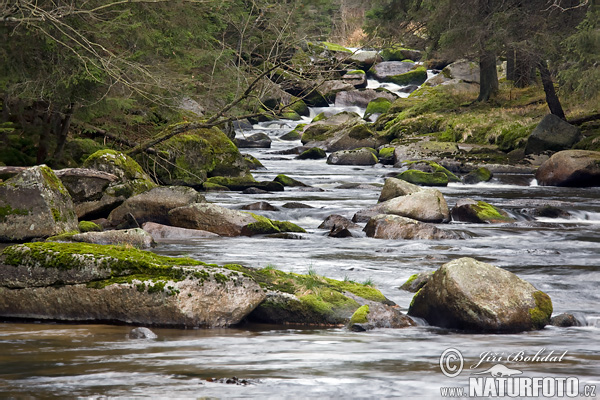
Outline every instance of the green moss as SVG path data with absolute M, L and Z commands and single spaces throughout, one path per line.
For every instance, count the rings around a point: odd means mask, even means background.
M 483 221 L 498 222 L 511 222 L 514 220 L 508 216 L 500 210 L 494 206 L 488 203 L 482 201 L 478 201 L 476 205 L 471 206 L 474 211 L 475 211 L 478 218 Z
M 273 225 L 278 228 L 281 232 L 306 233 L 305 229 L 304 229 L 297 225 L 288 221 L 278 221 L 272 220 Z
M 553 307 L 552 302 L 549 296 L 545 292 L 537 291 L 532 294 L 536 304 L 536 307 L 530 309 L 529 312 L 534 329 L 541 329 L 550 322 L 551 316 L 553 311 Z
M 488 169 L 484 167 L 480 167 L 472 171 L 467 175 L 469 175 L 473 176 L 477 181 L 482 182 L 487 182 L 492 179 L 492 174 Z
M 448 182 L 461 182 L 460 178 L 450 171 L 436 162 L 427 160 L 420 160 L 416 161 L 407 161 L 402 164 L 406 166 L 417 164 L 426 164 L 433 169 L 433 172 L 437 172 L 445 174 L 448 178 Z
M 89 156 L 84 162 L 83 166 L 87 168 L 93 168 L 98 165 L 107 165 L 108 172 L 114 173 L 120 171 L 122 176 L 127 180 L 140 179 L 149 179 L 139 164 L 132 158 L 120 152 L 110 149 L 104 149 L 96 152 Z
M 355 324 L 360 324 L 367 323 L 368 321 L 367 316 L 369 313 L 369 306 L 367 305 L 363 305 L 356 310 L 350 319 L 350 325 Z
M 243 158 L 245 162 L 245 163 L 250 170 L 257 169 L 263 169 L 264 165 L 255 157 L 251 155 L 247 154 L 242 154 Z
M 408 286 L 418 278 L 419 274 L 412 274 L 408 279 L 402 286 Z
M 380 149 L 378 153 L 378 158 L 392 158 L 394 157 L 395 149 L 394 147 L 385 147 L 381 149 Z
M 311 123 L 317 122 L 323 120 L 327 118 L 324 112 L 322 112 L 318 114 L 312 119 Z
M 50 237 L 46 239 L 46 242 L 71 241 L 69 240 L 75 235 L 81 233 L 78 231 L 68 231 L 70 232 L 65 232 L 61 234 Z
M 405 85 L 414 84 L 419 85 L 427 80 L 427 72 L 425 67 L 418 67 L 418 68 L 402 74 L 386 77 L 386 81 L 394 83 L 398 85 Z
M 242 186 L 245 187 L 249 184 L 257 182 L 251 175 L 247 175 L 242 177 L 225 177 L 221 176 L 213 177 L 209 178 L 205 183 L 214 184 L 227 187 L 231 189 L 236 190 L 234 188 Z
M 352 70 L 345 73 L 348 75 L 364 75 L 366 74 L 364 70 Z
M 61 181 L 56 175 L 52 169 L 42 164 L 39 168 L 47 184 L 52 190 L 60 192 L 62 195 L 71 197 L 68 191 Z M 55 216 L 55 221 L 58 221 Z
M 507 152 L 520 148 L 524 148 L 527 142 L 527 139 L 535 127 L 536 123 L 527 125 L 512 124 L 501 129 L 500 134 L 496 137 L 495 142 L 500 150 Z
M 203 189 L 206 191 L 229 191 L 230 189 L 226 186 L 225 186 L 210 182 L 204 182 L 203 185 Z
M 25 216 L 29 215 L 29 211 L 25 209 L 15 209 L 13 208 L 9 205 L 3 205 L 5 206 L 0 206 L 0 222 L 5 222 L 8 216 L 13 215 Z
M 307 150 L 301 153 L 297 158 L 302 160 L 303 159 L 318 159 L 325 158 L 327 157 L 325 151 L 322 149 L 316 147 Z
M 401 179 L 414 184 L 426 186 L 447 186 L 448 182 L 448 178 L 446 174 L 439 172 L 430 173 L 417 170 L 408 170 L 396 176 L 397 179 Z
M 292 96 L 292 97 L 289 104 L 285 106 L 284 111 L 292 111 L 301 116 L 308 116 L 310 112 L 308 107 L 304 101 L 302 99 Z
M 323 141 L 328 139 L 333 136 L 333 130 L 334 126 L 323 124 L 319 124 L 317 125 L 312 125 L 307 127 L 302 135 L 301 140 L 303 144 L 314 141 Z
M 407 53 L 414 50 L 409 49 L 398 45 L 383 49 L 380 53 L 381 56 L 384 61 L 404 61 L 407 57 Z M 413 60 L 408 60 L 411 61 Z
M 358 283 L 349 281 L 340 281 L 328 278 L 324 278 L 325 282 L 339 290 L 343 292 L 349 292 L 366 299 L 378 302 L 387 302 L 387 300 L 383 294 L 378 290 L 368 285 Z
M 352 53 L 352 51 L 338 44 L 327 42 L 322 42 L 319 44 L 325 48 L 325 49 L 330 51 L 337 52 Z
M 103 228 L 99 225 L 93 222 L 89 221 L 80 221 L 78 227 L 81 233 L 90 232 L 99 232 L 103 231 Z
M 284 186 L 289 187 L 306 187 L 307 185 L 295 179 L 291 178 L 286 175 L 282 174 L 278 174 L 274 179 L 275 182 L 278 182 Z
M 368 103 L 365 113 L 364 117 L 367 118 L 374 114 L 381 114 L 385 113 L 389 110 L 391 106 L 391 102 L 386 98 L 379 97 L 373 100 Z
M 281 117 L 282 119 L 286 119 L 294 121 L 300 121 L 302 118 L 299 114 L 294 111 L 289 111 L 281 113 Z

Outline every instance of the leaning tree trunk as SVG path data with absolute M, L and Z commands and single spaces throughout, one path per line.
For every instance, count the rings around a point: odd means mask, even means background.
M 492 95 L 496 93 L 498 89 L 498 79 L 496 65 L 496 56 L 494 52 L 484 50 L 481 52 L 479 64 L 480 66 L 480 89 L 477 101 L 482 102 L 488 101 Z
M 566 121 L 566 117 L 559 99 L 556 93 L 550 72 L 548 68 L 546 60 L 538 60 L 538 68 L 540 72 L 541 78 L 545 93 L 546 97 L 546 101 L 551 113 Z

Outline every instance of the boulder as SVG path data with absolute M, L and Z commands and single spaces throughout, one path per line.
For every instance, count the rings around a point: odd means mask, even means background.
M 451 214 L 453 220 L 458 222 L 481 223 L 508 223 L 515 222 L 515 219 L 511 218 L 506 211 L 497 208 L 492 205 L 482 201 L 477 201 L 470 199 L 460 199 L 452 209 Z
M 260 132 L 252 134 L 246 137 L 236 137 L 234 142 L 238 148 L 271 148 L 271 140 L 267 134 Z
M 415 293 L 419 290 L 429 282 L 433 276 L 433 272 L 422 272 L 417 274 L 411 275 L 405 283 L 400 286 L 400 289 L 410 292 Z
M 224 327 L 237 324 L 251 312 L 265 297 L 263 290 L 253 279 L 237 271 L 208 265 L 192 259 L 159 256 L 152 253 L 119 246 L 107 246 L 77 243 L 30 243 L 6 248 L 0 256 L 0 262 L 3 266 L 3 273 L 0 277 L 0 316 L 41 320 L 80 321 L 112 321 L 150 326 L 185 327 Z
M 136 221 L 139 227 L 146 222 L 154 222 L 162 224 L 168 223 L 168 212 L 173 209 L 187 205 L 191 203 L 200 203 L 205 201 L 204 197 L 195 190 L 189 187 L 179 186 L 170 186 L 168 187 L 156 187 L 146 192 L 129 198 L 122 204 L 111 212 L 108 217 L 108 224 L 113 227 L 122 226 L 126 222 L 129 215 Z
M 448 185 L 448 179 L 447 175 L 441 172 L 435 172 L 431 173 L 413 169 L 409 169 L 396 176 L 397 180 L 398 179 L 404 180 L 411 183 L 423 186 L 441 186 L 443 187 Z
M 408 316 L 401 312 L 398 306 L 392 306 L 379 303 L 372 303 L 366 304 L 357 309 L 350 319 L 348 325 L 348 329 L 357 332 L 362 332 L 380 328 L 403 328 L 416 325 Z
M 24 171 L 29 167 L 9 166 L 0 165 L 0 179 L 3 180 L 7 180 Z
M 366 120 L 375 121 L 382 114 L 387 112 L 391 106 L 391 103 L 389 99 L 379 97 L 371 101 L 370 101 L 367 107 L 363 118 Z
M 143 224 L 142 229 L 151 235 L 155 242 L 159 242 L 165 240 L 186 240 L 195 239 L 214 238 L 220 236 L 214 233 L 202 230 L 182 228 L 159 224 L 152 222 L 147 222 Z
M 305 150 L 295 158 L 302 160 L 313 159 L 319 159 L 326 158 L 327 156 L 324 150 L 320 148 L 316 147 Z
M 374 64 L 384 61 L 377 51 L 359 51 L 351 55 L 346 61 L 352 63 L 358 68 L 362 70 L 367 70 L 371 68 Z
M 408 72 L 412 70 L 415 66 L 415 62 L 389 61 L 384 61 L 373 66 L 369 71 L 372 76 L 379 81 L 384 82 L 388 82 L 391 77 L 403 74 Z
M 110 184 L 114 184 L 120 180 L 116 175 L 110 173 L 92 169 L 84 168 L 69 168 L 55 171 L 56 176 L 58 177 L 69 192 L 74 203 L 79 203 L 87 201 L 99 200 Z
M 481 167 L 469 172 L 467 175 L 465 175 L 462 180 L 464 184 L 476 184 L 482 182 L 487 182 L 491 180 L 493 175 L 488 168 Z
M 336 95 L 335 100 L 335 107 L 354 107 L 367 108 L 369 103 L 374 100 L 380 98 L 386 99 L 392 103 L 398 96 L 390 92 L 371 89 L 363 89 L 361 90 L 356 90 L 341 92 Z
M 381 56 L 384 61 L 403 61 L 405 60 L 418 61 L 421 59 L 422 55 L 421 51 L 417 50 L 404 48 L 400 46 L 391 46 L 393 47 L 386 48 L 381 51 Z
M 309 185 L 307 185 L 302 182 L 283 174 L 280 174 L 275 177 L 273 181 L 277 182 L 286 187 L 309 187 Z
M 397 240 L 399 239 L 412 240 L 410 239 L 427 240 L 460 239 L 460 236 L 456 233 L 438 228 L 434 225 L 428 223 L 424 223 L 408 218 L 397 215 L 389 215 L 381 214 L 375 216 L 370 219 L 364 229 L 368 237 Z
M 394 156 L 395 147 L 391 147 L 387 146 L 389 147 L 382 147 L 379 149 L 378 156 L 379 162 L 384 165 L 392 165 L 395 163 Z
M 418 192 L 423 190 L 422 188 L 405 180 L 394 178 L 387 178 L 378 200 L 379 203 L 398 197 Z
M 149 329 L 144 327 L 138 327 L 131 330 L 128 336 L 128 338 L 133 339 L 156 339 L 158 336 L 153 332 Z
M 460 178 L 443 166 L 434 161 L 428 160 L 419 160 L 415 161 L 410 161 L 398 162 L 395 166 L 405 167 L 409 167 L 410 170 L 416 170 L 424 172 L 433 173 L 442 173 L 447 176 L 448 182 L 461 182 Z
M 440 159 L 440 154 L 444 154 L 444 153 L 453 155 L 459 153 L 460 149 L 456 143 L 431 141 L 427 140 L 395 146 L 395 150 L 394 157 L 398 164 L 407 161 L 438 160 Z
M 265 191 L 284 191 L 284 187 L 280 183 L 271 181 L 257 181 L 251 176 L 246 176 L 238 178 L 231 178 L 218 176 L 209 178 L 203 185 L 205 188 L 207 183 L 219 185 L 235 191 L 244 191 L 250 188 L 256 188 Z
M 442 71 L 440 75 L 450 80 L 454 79 L 463 81 L 469 83 L 475 83 L 479 84 L 480 80 L 480 75 L 479 66 L 477 63 L 466 60 L 459 60 L 446 66 Z
M 336 165 L 373 165 L 377 164 L 378 160 L 376 156 L 369 149 L 363 148 L 362 149 L 337 151 L 330 154 L 327 160 L 327 164 Z
M 4 182 L 0 183 L 0 241 L 23 241 L 51 236 L 77 230 L 78 223 L 71 197 L 68 191 L 59 179 L 49 167 L 42 165 L 26 169 Z
M 367 77 L 366 73 L 362 70 L 353 70 L 348 72 L 342 76 L 342 80 L 353 85 L 357 89 L 362 89 L 367 87 L 368 85 Z
M 140 249 L 148 249 L 154 247 L 156 244 L 152 236 L 141 228 L 133 228 L 135 229 L 113 230 L 98 232 L 91 232 L 72 234 L 59 235 L 48 239 L 48 241 L 73 242 L 76 243 L 88 243 L 102 245 L 114 245 L 131 246 Z
M 541 121 L 532 132 L 528 138 L 525 150 L 525 154 L 539 154 L 548 151 L 557 152 L 555 151 L 567 150 L 582 139 L 582 135 L 579 128 L 570 124 L 554 114 L 547 114 Z
M 257 202 L 245 205 L 241 207 L 242 210 L 253 211 L 261 210 L 264 211 L 279 211 L 279 208 L 276 207 L 267 202 L 263 201 L 259 201 L 261 202 Z
M 120 182 L 125 182 L 137 180 L 142 180 L 150 183 L 154 183 L 137 162 L 123 153 L 108 149 L 95 152 L 84 161 L 83 166 L 85 168 L 106 172 L 116 176 Z
M 143 156 L 144 161 L 147 165 L 148 170 L 153 171 L 156 177 L 163 185 L 190 186 L 196 188 L 200 188 L 207 178 L 219 176 L 237 178 L 250 176 L 249 169 L 246 162 L 235 145 L 220 129 L 214 127 L 209 129 L 197 129 L 173 137 L 154 147 L 160 157 Z
M 354 84 L 345 80 L 328 80 L 323 83 L 320 87 L 320 89 L 323 94 L 328 101 L 328 102 L 333 103 L 335 100 L 337 94 L 342 92 L 355 90 Z
M 551 318 L 550 324 L 557 327 L 566 327 L 580 326 L 584 325 L 572 314 L 562 313 Z
M 539 185 L 546 186 L 592 187 L 600 186 L 600 152 L 583 150 L 567 150 L 556 153 L 543 163 L 535 173 L 535 177 Z
M 445 328 L 479 332 L 512 333 L 541 329 L 550 322 L 552 311 L 552 302 L 548 295 L 538 290 L 529 283 L 521 279 L 514 274 L 503 269 L 469 258 L 461 258 L 445 264 L 435 272 L 432 279 L 414 296 L 408 312 L 410 316 L 426 319 L 429 324 Z
M 423 189 L 423 190 L 398 197 L 393 198 L 384 202 L 380 203 L 375 207 L 375 211 L 382 214 L 394 214 L 424 222 L 430 222 L 434 223 L 447 222 L 450 220 L 450 213 L 445 199 L 440 191 L 436 189 Z
M 348 219 L 340 215 L 334 214 L 325 218 L 325 220 L 319 225 L 318 229 L 327 229 L 331 231 L 336 228 L 341 227 L 347 229 L 357 229 L 360 227 Z

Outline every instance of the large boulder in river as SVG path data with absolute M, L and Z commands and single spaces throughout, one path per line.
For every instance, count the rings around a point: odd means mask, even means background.
M 429 324 L 446 328 L 482 332 L 513 333 L 541 329 L 550 322 L 552 311 L 552 303 L 548 295 L 538 290 L 530 284 L 508 271 L 470 258 L 461 258 L 445 264 L 434 273 L 433 277 L 413 298 L 408 315 L 425 319 Z
M 405 180 L 394 178 L 387 178 L 385 181 L 384 186 L 379 197 L 378 202 L 383 202 L 389 200 L 393 198 L 410 194 L 418 192 L 423 190 L 422 188 L 414 184 L 410 183 Z
M 0 183 L 0 241 L 22 241 L 56 235 L 70 231 L 77 230 L 78 223 L 71 197 L 68 191 L 59 179 L 49 167 L 43 165 L 26 169 L 4 182 Z
M 415 239 L 433 240 L 450 239 L 460 239 L 460 236 L 454 232 L 441 229 L 432 224 L 424 223 L 408 218 L 397 215 L 390 215 L 380 214 L 371 218 L 364 229 L 368 237 L 397 240 L 400 239 L 406 240 Z
M 515 219 L 509 216 L 507 212 L 496 207 L 488 203 L 481 201 L 477 201 L 470 199 L 460 199 L 452 209 L 451 212 L 452 219 L 459 222 L 482 223 L 508 223 L 515 222 Z
M 362 70 L 353 70 L 348 72 L 341 77 L 344 82 L 352 84 L 356 89 L 362 89 L 367 87 L 368 83 L 366 73 Z
M 3 272 L 0 276 L 0 317 L 70 321 L 113 321 L 132 324 L 177 327 L 224 327 L 237 324 L 253 310 L 265 297 L 263 290 L 253 279 L 237 271 L 208 265 L 189 258 L 173 258 L 156 255 L 152 253 L 124 247 L 66 243 L 31 243 L 7 247 L 0 256 L 0 264 Z
M 330 154 L 327 160 L 327 164 L 336 165 L 374 165 L 378 162 L 377 158 L 372 151 L 366 148 L 361 148 L 362 149 L 336 151 Z
M 351 150 L 364 147 L 375 148 L 384 143 L 385 139 L 377 134 L 361 117 L 353 113 L 340 113 L 340 114 L 312 124 L 306 127 L 301 139 L 303 144 L 307 144 L 310 147 L 319 147 L 329 152 L 344 150 Z M 331 125 L 331 121 L 336 121 L 341 119 L 344 123 Z
M 525 154 L 539 154 L 548 151 L 558 151 L 570 149 L 576 143 L 582 139 L 582 135 L 579 128 L 570 124 L 554 114 L 547 114 L 536 127 L 529 136 L 525 150 Z
M 540 185 L 549 186 L 591 187 L 596 186 L 600 186 L 600 152 L 581 150 L 569 150 L 559 152 L 555 154 L 542 164 L 536 172 L 535 177 Z
M 55 171 L 57 176 L 68 190 L 74 203 L 79 203 L 87 201 L 99 200 L 110 184 L 114 184 L 120 180 L 116 175 L 107 172 L 85 168 L 69 168 Z
M 373 210 L 379 214 L 389 214 L 398 215 L 424 222 L 430 222 L 434 223 L 447 222 L 450 220 L 450 213 L 445 199 L 440 191 L 436 189 L 424 189 L 420 191 L 407 194 L 403 196 L 393 198 L 384 202 L 378 204 Z
M 238 149 L 230 139 L 218 128 L 214 127 L 209 129 L 197 129 L 176 136 L 156 146 L 160 157 L 154 157 L 144 156 L 144 160 L 160 182 L 165 185 L 173 185 L 190 186 L 199 189 L 208 177 L 220 176 L 237 178 L 250 175 L 248 166 Z
M 169 223 L 168 212 L 173 209 L 191 204 L 204 202 L 204 197 L 192 188 L 181 186 L 172 186 L 170 187 L 156 187 L 146 192 L 129 198 L 122 204 L 111 212 L 108 218 L 108 224 L 115 227 L 123 224 L 129 221 L 132 216 L 135 221 L 140 226 L 146 222 L 154 222 L 164 224 Z

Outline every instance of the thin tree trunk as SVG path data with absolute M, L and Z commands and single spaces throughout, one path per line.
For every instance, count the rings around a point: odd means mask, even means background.
M 559 99 L 556 93 L 550 72 L 548 68 L 546 60 L 538 60 L 538 69 L 539 69 L 546 97 L 546 101 L 551 113 L 566 121 L 566 117 Z
M 57 146 L 53 156 L 53 160 L 58 161 L 62 156 L 71 123 L 72 116 L 75 108 L 75 104 L 71 103 L 67 108 L 64 116 L 61 120 L 60 129 L 57 133 Z
M 482 102 L 488 101 L 492 95 L 496 93 L 498 89 L 498 79 L 496 65 L 496 56 L 494 52 L 487 51 L 483 50 L 480 56 L 480 89 L 477 101 Z
M 38 144 L 38 149 L 36 159 L 36 163 L 39 164 L 46 162 L 48 155 L 48 149 L 49 143 L 52 127 L 52 112 L 50 108 L 44 115 L 42 122 L 41 130 L 39 139 Z

